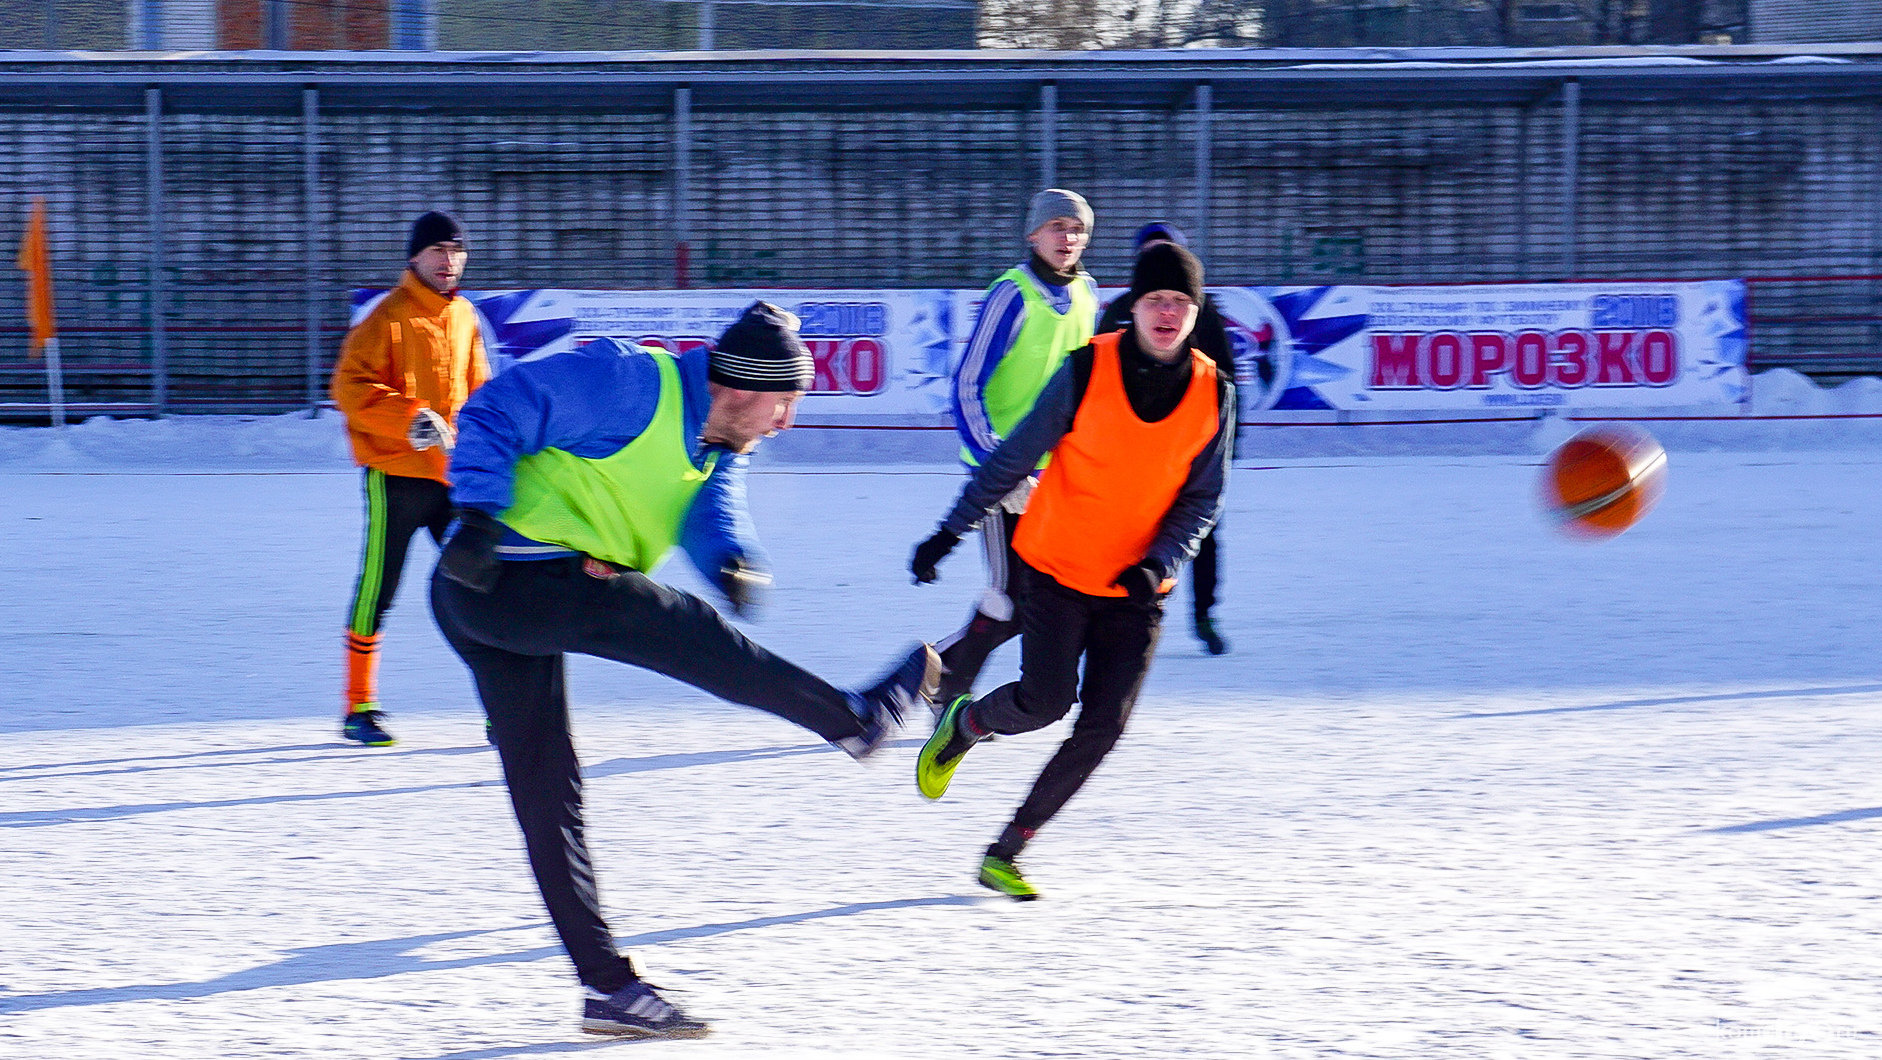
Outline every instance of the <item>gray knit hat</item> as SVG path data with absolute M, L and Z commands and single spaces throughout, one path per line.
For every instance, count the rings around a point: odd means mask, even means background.
M 1064 217 L 1075 218 L 1084 224 L 1088 233 L 1093 229 L 1095 220 L 1093 211 L 1085 199 L 1076 192 L 1055 188 L 1050 188 L 1039 192 L 1032 198 L 1028 211 L 1025 232 L 1029 235 L 1056 218 Z

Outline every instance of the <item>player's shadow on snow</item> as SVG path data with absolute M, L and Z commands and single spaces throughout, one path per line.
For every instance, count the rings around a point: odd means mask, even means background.
M 502 785 L 501 779 L 490 779 L 352 791 L 334 791 L 277 795 L 221 800 L 5 812 L 0 814 L 0 828 L 26 828 L 125 818 L 166 812 L 405 795 Z M 652 771 L 832 753 L 834 748 L 820 744 L 657 755 L 634 758 L 618 758 L 584 767 L 584 776 L 593 779 Z M 394 752 L 388 754 L 473 753 L 483 748 L 451 748 Z
M 1858 821 L 1882 817 L 1882 807 L 1871 807 L 1805 817 L 1772 820 L 1712 828 L 1704 831 L 1714 834 L 1727 834 L 1759 832 L 1790 828 Z
M 130 774 L 332 761 L 359 758 L 363 752 L 357 748 L 342 750 L 334 743 L 234 749 L 192 754 L 91 761 L 50 766 L 17 766 L 0 768 L 0 782 Z M 419 756 L 443 756 L 489 753 L 487 744 L 467 747 L 423 748 L 368 752 L 373 759 Z M 174 761 L 180 759 L 202 759 L 211 756 L 231 756 L 235 755 L 274 755 L 234 761 Z M 40 768 L 67 769 L 71 772 L 27 773 L 19 771 Z M 298 756 L 292 752 L 310 752 L 323 752 Z M 104 766 L 109 768 L 85 769 L 89 766 Z M 128 764 L 140 762 L 161 764 Z
M 1519 717 L 1619 710 L 1632 708 L 1749 700 L 1844 695 L 1882 692 L 1882 684 L 1859 685 L 1717 694 L 1632 700 L 1610 703 L 1513 711 L 1465 713 L 1452 716 L 1456 720 Z
M 0 774 L 48 768 L 62 768 L 75 769 L 93 766 L 112 766 L 135 762 L 159 762 L 186 759 L 196 759 L 237 755 L 278 753 L 332 749 L 333 743 L 289 745 L 261 748 L 234 748 L 167 755 L 149 755 L 104 759 L 94 759 L 63 763 L 29 763 L 0 766 Z
M 504 1057 L 583 1051 L 606 1048 L 632 1043 L 638 1039 L 623 1037 L 616 1037 L 606 1040 L 579 1042 L 549 1042 L 485 1049 L 477 1049 L 441 1055 L 433 1060 L 497 1060 Z
M 534 961 L 562 955 L 561 946 L 545 946 L 519 951 L 427 960 L 416 952 L 428 946 L 516 930 L 517 928 L 476 931 L 472 930 L 298 948 L 276 963 L 197 982 L 111 987 L 32 995 L 0 996 L 0 1012 L 24 1012 L 58 1008 L 153 1000 L 190 1000 L 239 991 L 386 978 L 405 974 Z M 616 940 L 625 949 L 824 919 L 908 908 L 975 905 L 975 898 L 955 895 L 856 903 L 807 912 L 653 931 Z

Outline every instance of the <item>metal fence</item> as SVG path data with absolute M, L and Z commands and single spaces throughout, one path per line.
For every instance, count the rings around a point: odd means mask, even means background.
M 18 162 L 0 170 L 0 245 L 16 246 L 31 196 L 48 196 L 68 391 L 76 412 L 269 411 L 320 402 L 346 320 L 347 291 L 396 281 L 409 219 L 431 206 L 456 210 L 470 226 L 472 287 L 978 287 L 1021 255 L 1021 214 L 1032 190 L 1052 183 L 1084 191 L 1099 213 L 1089 265 L 1102 283 L 1127 279 L 1130 230 L 1155 217 L 1188 227 L 1217 283 L 1411 283 L 1751 277 L 1754 367 L 1791 365 L 1829 380 L 1882 370 L 1882 46 L 1845 46 L 1825 61 L 1802 61 L 1780 49 L 1694 48 L 1675 54 L 1436 52 L 1360 57 L 1345 53 L 857 54 L 488 58 L 162 61 L 19 55 L 0 62 L 0 149 Z M 21 416 L 46 399 L 42 376 L 25 355 L 21 284 L 0 284 L 0 415 Z

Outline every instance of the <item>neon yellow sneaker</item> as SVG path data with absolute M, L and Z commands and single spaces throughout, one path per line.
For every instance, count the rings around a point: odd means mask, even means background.
M 1040 899 L 1040 894 L 1022 875 L 1012 862 L 989 855 L 983 858 L 978 876 L 978 882 L 983 886 L 1008 896 L 1018 901 L 1031 901 Z
M 917 760 L 917 782 L 920 793 L 930 800 L 939 799 L 946 791 L 957 766 L 976 740 L 962 732 L 961 716 L 973 701 L 971 693 L 955 697 L 943 712 L 933 733 L 922 747 Z

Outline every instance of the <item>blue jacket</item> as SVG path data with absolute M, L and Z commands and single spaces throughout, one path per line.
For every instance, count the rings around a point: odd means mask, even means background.
M 962 443 L 977 463 L 983 463 L 1002 440 L 995 431 L 986 408 L 985 391 L 991 378 L 1009 352 L 1026 321 L 1026 303 L 1017 285 L 1012 280 L 1000 279 L 991 286 L 982 302 L 961 361 L 956 368 L 951 389 L 951 412 Z M 1055 310 L 1062 314 L 1071 307 L 1071 288 L 1056 286 L 1042 278 L 1030 259 L 1019 266 L 1031 274 Z M 1089 285 L 1096 300 L 1096 284 L 1089 276 L 1081 273 L 1076 282 Z
M 659 369 L 648 352 L 629 342 L 601 338 L 575 350 L 516 364 L 480 388 L 459 411 L 457 444 L 450 461 L 453 505 L 498 516 L 512 504 L 515 466 L 520 458 L 551 448 L 596 461 L 613 455 L 641 435 L 652 421 L 661 395 Z M 680 546 L 709 581 L 735 557 L 758 569 L 769 569 L 747 509 L 745 481 L 749 458 L 721 451 L 715 470 L 696 495 L 681 527 Z M 696 467 L 705 468 L 707 447 L 697 441 L 710 405 L 706 352 L 702 349 L 678 357 L 685 429 Z M 511 530 L 497 552 L 510 560 L 544 559 L 572 555 L 571 551 L 529 539 Z

